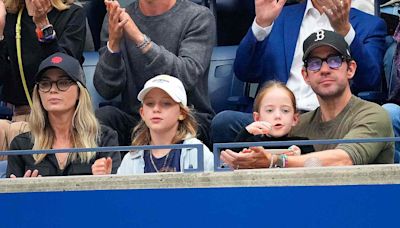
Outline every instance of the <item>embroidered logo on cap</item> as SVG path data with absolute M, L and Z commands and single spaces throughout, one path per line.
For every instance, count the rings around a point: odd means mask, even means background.
M 323 30 L 319 30 L 321 31 L 316 32 L 316 39 L 313 41 L 319 41 L 324 39 L 325 37 L 325 32 Z
M 51 60 L 52 63 L 57 64 L 62 62 L 63 61 L 62 57 L 56 56 L 57 57 L 53 57 Z

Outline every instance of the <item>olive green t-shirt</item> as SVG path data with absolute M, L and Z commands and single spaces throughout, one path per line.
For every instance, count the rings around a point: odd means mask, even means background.
M 310 139 L 344 139 L 365 138 L 390 137 L 394 136 L 392 125 L 387 113 L 383 108 L 376 104 L 371 102 L 365 101 L 353 95 L 348 104 L 336 118 L 326 122 L 322 122 L 320 108 L 310 112 L 301 115 L 299 124 L 295 127 L 291 133 L 293 135 L 307 137 Z M 369 164 L 393 163 L 394 159 L 394 142 L 380 142 L 378 143 L 360 143 L 342 144 L 314 145 L 316 151 L 335 149 L 341 149 L 347 152 L 351 158 L 354 165 Z

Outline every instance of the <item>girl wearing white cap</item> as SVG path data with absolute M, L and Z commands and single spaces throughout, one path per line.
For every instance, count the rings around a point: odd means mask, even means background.
M 132 145 L 153 145 L 184 144 L 202 144 L 202 142 L 195 138 L 197 125 L 193 115 L 187 105 L 187 99 L 185 90 L 181 81 L 177 78 L 166 75 L 158 75 L 148 81 L 138 95 L 138 100 L 142 102 L 142 106 L 140 109 L 141 121 L 135 128 L 132 135 L 133 137 Z M 126 154 L 116 174 L 130 174 L 160 172 L 179 172 L 185 169 L 197 167 L 197 150 L 193 148 L 187 148 L 183 149 L 153 149 L 149 151 L 132 151 Z M 96 161 L 92 168 L 93 174 L 109 174 L 112 167 L 111 162 L 111 158 L 103 158 Z M 203 143 L 204 159 L 204 169 L 209 171 L 213 170 L 213 155 Z

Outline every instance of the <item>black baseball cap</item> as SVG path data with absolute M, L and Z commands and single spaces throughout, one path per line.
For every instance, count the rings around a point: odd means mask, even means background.
M 349 47 L 343 36 L 335 32 L 326 30 L 320 30 L 314 33 L 313 33 L 304 41 L 303 46 L 303 50 L 304 54 L 303 57 L 303 61 L 307 59 L 310 53 L 316 48 L 323 46 L 329 46 L 335 49 L 347 59 L 352 59 L 350 53 Z
M 77 82 L 78 81 L 84 86 L 86 87 L 86 82 L 84 73 L 79 61 L 72 57 L 64 53 L 58 52 L 51 55 L 41 62 L 37 73 L 35 77 L 37 82 L 38 81 L 39 81 L 46 70 L 50 68 L 58 68 L 62 70 L 73 80 Z

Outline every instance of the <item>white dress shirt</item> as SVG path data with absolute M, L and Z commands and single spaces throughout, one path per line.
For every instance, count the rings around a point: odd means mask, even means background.
M 301 25 L 299 35 L 297 41 L 289 78 L 286 85 L 294 94 L 296 98 L 297 108 L 301 110 L 305 110 L 310 111 L 316 109 L 319 105 L 317 98 L 310 86 L 306 84 L 302 76 L 301 71 L 303 64 L 302 58 L 303 56 L 303 43 L 306 38 L 314 32 L 323 29 L 333 31 L 328 18 L 325 14 L 320 14 L 318 10 L 314 8 L 311 0 L 308 0 L 306 8 Z M 273 24 L 265 28 L 258 25 L 254 19 L 252 26 L 253 33 L 258 41 L 263 41 L 271 32 Z M 352 25 L 348 33 L 345 37 L 346 42 L 350 45 L 355 36 L 355 32 Z

